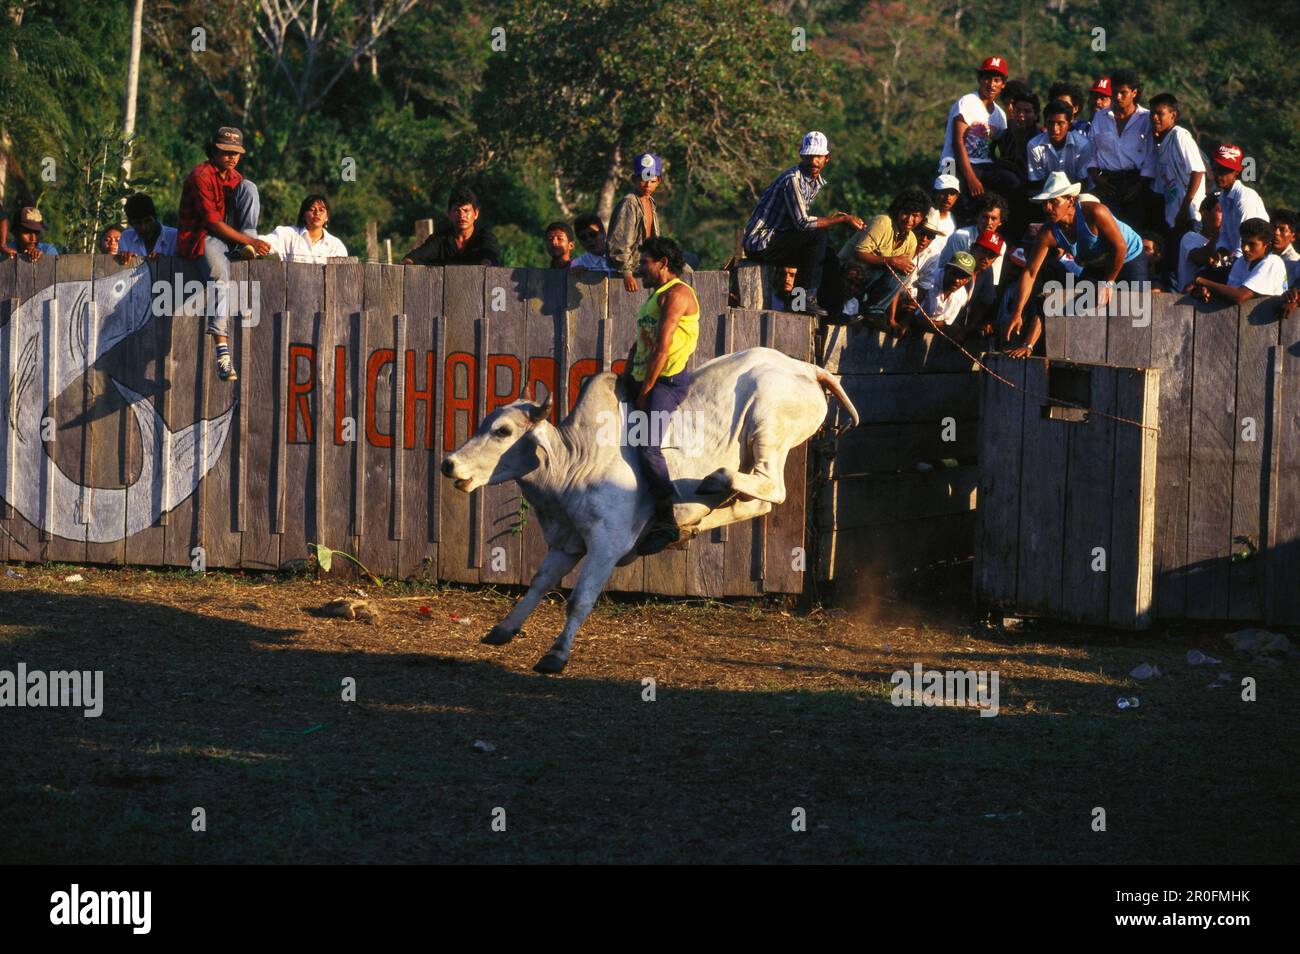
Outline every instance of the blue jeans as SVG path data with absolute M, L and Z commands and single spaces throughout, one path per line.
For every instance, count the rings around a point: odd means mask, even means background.
M 208 334 L 228 337 L 229 329 L 230 268 L 228 255 L 231 249 L 226 241 L 209 233 L 205 236 L 204 253 L 201 264 L 205 282 L 216 282 L 215 301 L 208 304 L 206 329 Z M 232 201 L 227 202 L 225 223 L 244 234 L 255 235 L 260 217 L 260 195 L 255 184 L 245 178 L 233 191 Z
M 647 396 L 646 409 L 649 420 L 647 424 L 647 440 L 637 448 L 650 491 L 657 501 L 674 498 L 675 490 L 659 445 L 662 439 L 668 415 L 675 411 L 685 398 L 691 382 L 691 373 L 687 368 L 672 376 L 660 376 Z M 662 412 L 657 419 L 662 423 L 655 425 L 656 412 Z

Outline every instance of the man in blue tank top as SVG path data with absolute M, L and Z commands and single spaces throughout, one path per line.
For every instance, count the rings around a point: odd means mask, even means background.
M 1041 231 L 1022 275 L 1004 335 L 1009 342 L 1023 325 L 1022 310 L 1031 292 L 1039 270 L 1053 249 L 1071 255 L 1083 272 L 1078 282 L 1096 282 L 1095 309 L 1097 314 L 1103 314 L 1115 291 L 1112 283 L 1122 280 L 1130 293 L 1144 289 L 1149 277 L 1141 239 L 1135 230 L 1114 216 L 1105 204 L 1092 195 L 1081 194 L 1081 185 L 1070 181 L 1064 172 L 1058 171 L 1049 176 L 1041 193 L 1031 197 L 1031 201 L 1042 202 L 1047 225 Z

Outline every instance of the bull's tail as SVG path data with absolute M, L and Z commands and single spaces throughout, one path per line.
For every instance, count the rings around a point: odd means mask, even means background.
M 814 366 L 815 375 L 819 384 L 836 398 L 852 420 L 852 426 L 857 426 L 859 422 L 859 415 L 854 405 L 842 387 L 837 377 L 823 368 Z

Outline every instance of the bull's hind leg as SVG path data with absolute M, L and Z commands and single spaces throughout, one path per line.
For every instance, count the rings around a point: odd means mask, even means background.
M 507 616 L 497 623 L 481 641 L 493 645 L 503 645 L 510 642 L 519 632 L 523 624 L 547 592 L 556 585 L 582 557 L 552 549 L 547 552 L 526 593 L 515 605 Z
M 753 444 L 754 467 L 751 473 L 743 473 L 727 468 L 720 468 L 704 478 L 696 488 L 696 492 L 701 495 L 728 494 L 737 493 L 747 497 L 776 504 L 782 503 L 785 499 L 784 470 L 788 450 L 769 434 L 761 432 L 755 436 Z
M 596 534 L 589 542 L 590 549 L 583 564 L 576 584 L 569 598 L 565 625 L 552 647 L 533 668 L 539 673 L 552 674 L 561 672 L 567 663 L 576 631 L 589 615 L 614 568 L 617 559 L 624 549 L 611 542 L 615 535 L 611 534 L 605 535 Z

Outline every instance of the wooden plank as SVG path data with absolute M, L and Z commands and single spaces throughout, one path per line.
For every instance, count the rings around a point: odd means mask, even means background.
M 1048 394 L 1047 361 L 1040 359 L 1025 359 L 1025 398 L 1022 438 L 1018 568 L 1016 602 L 1018 609 L 1054 615 L 1060 611 L 1062 602 L 1062 562 L 1067 471 L 1067 439 L 1069 424 L 1042 417 L 1043 396 Z
M 1110 560 L 1110 593 L 1109 624 L 1114 627 L 1143 630 L 1149 627 L 1153 609 L 1154 528 L 1155 524 L 1157 431 L 1149 429 L 1158 423 L 1159 371 L 1117 369 L 1115 411 L 1117 417 L 1147 425 L 1142 427 L 1117 422 L 1115 426 L 1114 479 Z
M 140 393 L 148 393 L 148 389 L 139 387 L 134 368 L 123 359 L 133 350 L 133 342 L 123 342 L 112 349 L 87 375 L 86 469 L 91 487 L 126 488 L 137 476 L 129 470 L 131 444 L 138 440 L 138 428 L 128 405 L 110 379 L 116 378 Z M 101 543 L 87 542 L 86 560 L 91 563 L 121 565 L 125 560 L 126 507 L 121 511 L 122 531 L 118 539 Z M 131 270 L 126 270 L 109 255 L 93 255 L 92 280 L 96 282 L 121 273 L 123 279 L 129 279 Z
M 979 484 L 979 468 L 973 464 L 954 468 L 940 468 L 928 473 L 873 474 L 842 478 L 834 482 L 835 491 L 830 500 L 822 504 L 819 526 L 834 526 L 841 531 L 925 517 L 968 512 L 975 509 L 976 492 Z
M 1275 373 L 1279 377 L 1275 459 L 1273 465 L 1277 480 L 1270 486 L 1269 497 L 1273 521 L 1267 553 L 1269 588 L 1266 598 L 1266 613 L 1270 624 L 1300 625 L 1300 587 L 1295 584 L 1300 578 L 1300 481 L 1296 475 L 1300 473 L 1300 321 L 1294 317 L 1282 323 Z
M 1236 305 L 1211 311 L 1198 310 L 1195 320 L 1191 423 L 1187 597 L 1187 616 L 1200 619 L 1226 619 L 1229 602 L 1229 563 L 1232 532 L 1232 504 L 1233 456 L 1237 433 L 1237 416 L 1235 412 L 1238 309 Z
M 285 366 L 285 389 L 283 518 L 280 553 L 282 565 L 299 565 L 313 555 L 309 542 L 342 548 L 343 541 L 324 540 L 316 504 L 317 483 L 315 441 L 320 399 L 320 362 L 319 352 L 324 295 L 324 270 L 322 266 L 300 263 L 285 263 L 286 350 L 281 358 Z
M 607 312 L 611 369 L 619 374 L 627 370 L 627 357 L 636 340 L 636 315 L 649 294 L 644 288 L 629 293 L 618 278 L 611 278 L 607 286 L 608 301 Z M 628 592 L 642 592 L 644 588 L 644 558 L 639 558 L 627 566 L 613 570 L 606 589 Z M 698 346 L 701 349 L 716 347 L 716 342 L 707 341 L 707 323 L 703 310 L 701 316 L 701 335 Z M 718 539 L 719 531 L 710 531 L 710 540 Z M 715 316 L 714 321 L 714 340 L 719 336 Z M 721 572 L 721 562 L 719 558 L 717 570 Z
M 821 552 L 827 555 L 820 568 L 822 580 L 834 581 L 837 594 L 847 594 L 851 597 L 877 594 L 888 576 L 902 575 L 940 563 L 969 557 L 973 552 L 975 511 L 962 514 L 922 518 L 879 525 L 851 533 L 822 532 Z
M 1107 349 L 1106 345 L 1109 320 L 1104 312 L 1100 314 L 1078 314 L 1068 317 L 1069 325 L 1067 348 L 1068 360 L 1078 363 L 1100 364 L 1106 361 Z
M 233 406 L 235 412 L 222 453 L 200 486 L 203 497 L 203 543 L 207 565 L 211 568 L 239 566 L 241 550 L 241 534 L 238 529 L 240 500 L 238 491 L 240 460 L 247 456 L 247 435 L 241 433 L 239 412 L 247 368 L 237 364 L 240 381 L 235 383 L 221 382 L 211 367 L 203 377 L 203 420 L 218 418 Z M 232 357 L 236 362 L 246 350 L 243 344 L 251 329 L 245 325 L 254 318 L 242 308 L 230 318 L 229 341 Z M 236 303 L 248 300 L 249 262 L 231 262 L 231 279 L 246 292 L 232 294 L 231 309 L 235 311 Z
M 1156 304 L 1159 299 L 1169 297 L 1163 294 L 1150 294 L 1146 296 L 1151 308 L 1144 316 L 1137 314 L 1141 306 L 1136 304 L 1123 315 L 1114 315 L 1109 318 L 1105 364 L 1129 368 L 1150 368 L 1151 357 L 1152 329 L 1156 312 Z
M 277 462 L 283 458 L 287 423 L 280 412 L 286 382 L 281 381 L 277 326 L 286 303 L 285 270 L 279 262 L 255 260 L 248 265 L 249 281 L 255 283 L 259 308 L 255 324 L 245 328 L 240 344 L 240 391 L 247 440 L 243 468 L 244 501 L 240 556 L 240 567 L 252 569 L 276 569 L 280 564 L 280 536 L 273 531 L 275 515 Z
M 358 554 L 361 540 L 354 534 L 354 508 L 358 503 L 354 478 L 361 442 L 365 440 L 365 420 L 357 416 L 357 384 L 364 381 L 364 358 L 357 351 L 357 330 L 365 303 L 365 266 L 358 264 L 338 264 L 324 268 L 324 302 L 320 352 L 318 356 L 320 398 L 316 405 L 318 423 L 315 436 L 323 486 L 327 488 L 321 523 L 324 540 L 329 546 Z M 331 568 L 331 575 L 350 578 L 360 575 L 352 561 L 340 560 Z
M 478 362 L 476 354 L 476 323 L 484 314 L 485 275 L 482 267 L 448 266 L 444 272 L 444 314 L 445 318 L 444 399 L 447 403 L 444 412 L 444 451 L 454 451 L 472 435 L 478 422 L 475 413 L 478 406 Z M 471 511 L 483 489 L 468 494 L 448 488 L 442 493 L 441 530 L 438 553 L 440 579 L 471 583 L 480 581 L 479 569 L 471 561 L 470 534 L 476 531 L 471 520 Z
M 130 418 L 130 429 L 124 457 L 124 468 L 128 481 L 134 481 L 142 471 L 145 455 L 150 455 L 155 462 L 153 483 L 146 496 L 133 501 L 128 497 L 126 515 L 127 523 L 132 523 L 136 507 L 142 507 L 156 516 L 147 528 L 136 532 L 124 541 L 124 562 L 130 565 L 159 565 L 165 561 L 166 514 L 163 510 L 164 489 L 163 468 L 165 434 L 156 432 L 150 446 L 145 446 L 143 436 L 132 414 Z M 173 317 L 169 314 L 154 317 L 141 331 L 127 339 L 121 347 L 121 361 L 114 364 L 127 369 L 124 381 L 147 399 L 154 413 L 166 421 L 165 397 L 171 386 L 169 354 Z M 171 257 L 161 257 L 148 262 L 150 287 L 159 282 L 173 283 L 176 273 Z
M 55 467 L 82 488 L 76 509 L 88 514 L 91 503 L 89 459 L 90 447 L 87 422 L 93 402 L 93 373 L 88 368 L 85 374 L 76 375 L 47 411 L 56 423 L 55 438 L 49 449 L 46 467 Z M 48 369 L 51 376 L 62 370 L 72 373 L 85 362 L 92 345 L 90 283 L 93 277 L 92 256 L 80 254 L 54 257 L 56 288 L 51 316 L 60 315 L 69 321 L 70 335 L 59 340 Z M 87 560 L 85 515 L 77 519 L 75 538 L 46 533 L 46 558 L 56 562 L 83 563 Z M 44 487 L 52 489 L 52 475 Z M 59 502 L 49 499 L 48 506 L 57 506 Z
M 810 542 L 807 538 L 807 490 L 808 444 L 804 442 L 790 451 L 783 471 L 787 498 L 763 518 L 767 523 L 762 585 L 765 592 L 798 593 L 803 591 L 804 571 L 797 567 L 807 567 Z M 811 321 L 807 317 L 770 312 L 771 346 L 785 354 L 807 362 L 811 357 Z
M 697 349 L 691 357 L 690 366 L 693 371 L 702 364 L 722 354 L 724 326 L 727 312 L 728 282 L 726 272 L 697 272 L 694 276 L 693 286 L 700 304 L 700 323 Z M 719 530 L 715 528 L 695 537 L 689 544 L 686 553 L 686 589 L 689 594 L 717 598 L 724 595 L 724 577 L 725 543 Z M 627 346 L 613 353 L 626 355 Z M 611 286 L 618 284 L 611 280 Z
M 936 422 L 947 416 L 960 418 L 968 415 L 969 409 L 977 406 L 979 398 L 979 375 L 975 373 L 955 373 L 935 374 L 921 373 L 892 375 L 846 374 L 841 376 L 841 384 L 857 408 L 863 423 Z
M 418 579 L 431 582 L 437 578 L 437 549 L 435 521 L 443 479 L 437 468 L 442 456 L 440 442 L 442 430 L 439 396 L 442 388 L 441 365 L 438 337 L 442 311 L 442 269 L 408 265 L 403 271 L 403 303 L 407 317 L 406 391 L 402 451 L 406 492 L 403 513 L 403 533 L 398 545 L 399 575 L 405 579 Z
M 741 309 L 761 310 L 768 304 L 766 291 L 768 284 L 764 275 L 765 269 L 761 262 L 755 261 L 739 261 L 735 273 Z
M 986 359 L 987 365 L 1011 385 L 985 374 L 978 430 L 978 455 L 983 464 L 978 468 L 977 509 L 975 528 L 974 590 L 978 600 L 998 605 L 1010 605 L 1015 601 L 1019 550 L 1020 485 L 1024 404 L 1025 362 L 990 354 Z M 976 427 L 958 424 L 959 432 L 974 432 Z
M 368 263 L 364 268 L 364 306 L 367 316 L 365 337 L 368 352 L 362 378 L 366 405 L 365 420 L 359 423 L 365 445 L 364 460 L 364 490 L 359 499 L 363 520 L 358 547 L 358 558 L 374 575 L 397 576 L 399 567 L 398 543 L 401 527 L 396 524 L 396 456 L 402 441 L 402 397 L 398 391 L 399 378 L 404 376 L 404 361 L 400 368 L 397 361 L 398 334 L 402 324 L 397 317 L 403 314 L 403 267 Z
M 1179 303 L 1174 295 L 1157 295 L 1153 307 L 1151 365 L 1160 370 L 1159 418 L 1160 428 L 1157 453 L 1157 486 L 1154 551 L 1156 615 L 1162 618 L 1176 619 L 1185 617 L 1187 596 L 1187 560 L 1191 398 L 1192 386 L 1194 311 L 1189 305 Z
M 763 524 L 756 519 L 729 526 L 725 536 L 724 592 L 730 596 L 755 595 L 762 593 L 761 578 L 763 556 Z M 732 310 L 727 315 L 727 325 L 730 330 L 725 335 L 731 354 L 759 345 L 761 330 L 758 319 L 759 315 L 751 311 Z M 647 558 L 646 587 L 648 591 L 659 592 L 656 579 L 652 577 L 651 564 L 655 557 Z M 742 469 L 749 468 L 752 464 L 747 455 L 743 459 Z M 862 375 L 862 379 L 875 376 Z
M 1115 572 L 1112 562 L 1111 525 L 1113 494 L 1129 475 L 1118 478 L 1114 472 L 1115 422 L 1116 369 L 1100 366 L 1089 368 L 1091 398 L 1086 421 L 1063 423 L 1067 436 L 1067 481 L 1065 489 L 1065 524 L 1062 554 L 1062 592 L 1060 618 L 1104 626 L 1110 616 L 1110 581 Z M 1031 566 L 1025 572 L 1034 573 Z
M 1264 616 L 1262 554 L 1267 534 L 1266 514 L 1263 509 L 1268 497 L 1266 487 L 1268 477 L 1266 450 L 1271 436 L 1271 362 L 1279 342 L 1278 299 L 1254 299 L 1239 307 L 1235 426 L 1232 474 L 1232 518 L 1230 547 L 1233 557 L 1229 567 L 1229 619 L 1258 620 Z
M 1064 360 L 1068 357 L 1070 347 L 1069 340 L 1072 318 L 1064 315 L 1045 315 L 1043 319 L 1044 327 L 1043 341 L 1044 355 L 1050 360 Z
M 168 430 L 173 434 L 199 420 L 202 414 L 203 376 L 215 375 L 210 336 L 205 333 L 205 317 L 183 314 L 184 301 L 174 301 L 173 313 L 166 347 L 170 366 L 168 374 L 171 385 L 164 393 L 164 415 Z M 164 563 L 171 566 L 189 567 L 194 557 L 194 549 L 201 544 L 202 524 L 199 518 L 201 495 L 195 492 L 183 500 L 173 499 L 168 488 L 171 471 L 171 438 L 164 433 L 163 447 L 164 475 L 163 507 L 167 508 Z M 172 262 L 173 277 L 179 274 L 182 285 L 203 280 L 196 261 L 174 258 Z M 201 460 L 201 444 L 195 439 L 185 460 L 197 462 Z
M 827 327 L 823 367 L 837 374 L 880 374 L 917 373 L 924 370 L 935 338 L 933 334 L 910 334 L 900 339 L 863 325 L 853 326 L 833 325 Z
M 39 532 L 33 520 L 40 520 L 36 514 L 23 515 L 15 511 L 8 525 L 8 559 L 12 561 L 39 562 L 43 559 L 43 548 Z M 32 300 L 38 291 L 36 265 L 15 259 L 14 292 L 14 310 L 15 320 L 27 322 L 39 322 L 45 320 L 39 309 L 29 308 L 23 314 L 23 303 Z M 15 466 L 15 481 L 38 479 L 38 474 L 18 473 L 22 466 L 20 449 L 14 448 L 13 455 Z M 36 388 L 39 395 L 42 384 L 34 382 L 31 387 Z M 15 335 L 21 329 L 15 328 Z

